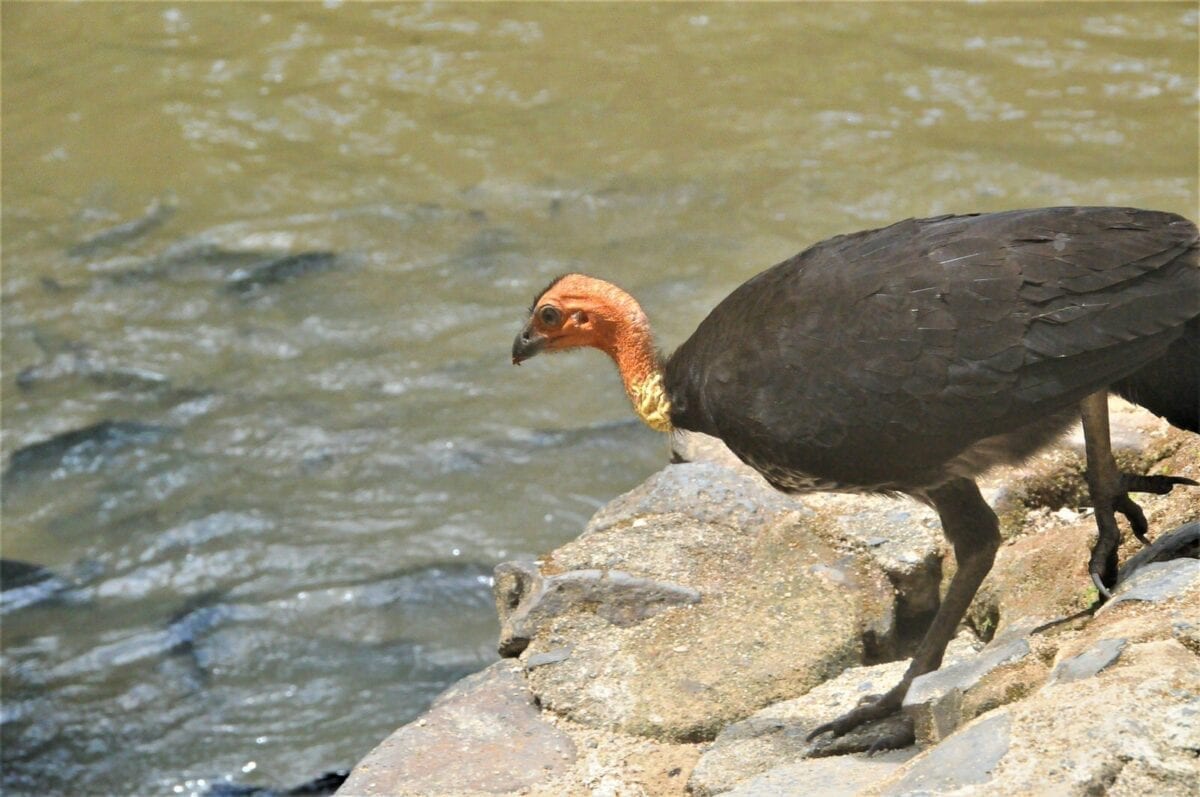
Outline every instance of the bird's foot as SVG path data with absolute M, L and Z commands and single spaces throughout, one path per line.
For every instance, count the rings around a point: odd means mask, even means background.
M 1115 586 L 1117 576 L 1116 553 L 1120 538 L 1115 516 L 1118 512 L 1126 518 L 1135 537 L 1144 544 L 1149 544 L 1147 520 L 1139 505 L 1129 496 L 1130 491 L 1165 495 L 1178 485 L 1199 486 L 1196 481 L 1183 477 L 1121 473 L 1116 487 L 1109 496 L 1098 496 L 1095 509 L 1098 528 L 1098 535 L 1089 564 L 1089 573 L 1102 599 L 1111 598 L 1111 587 Z
M 811 741 L 826 733 L 832 733 L 830 741 L 817 747 L 809 753 L 809 757 L 823 757 L 862 752 L 873 754 L 880 751 L 905 747 L 911 745 L 915 738 L 912 720 L 900 713 L 900 707 L 909 683 L 905 682 L 883 695 L 873 695 L 863 699 L 857 707 L 838 718 L 817 727 L 808 734 L 807 740 Z
M 1120 473 L 1118 491 L 1113 498 L 1114 510 L 1122 514 L 1129 522 L 1134 535 L 1144 544 L 1150 544 L 1147 536 L 1148 526 L 1145 516 L 1139 505 L 1130 498 L 1129 492 L 1138 492 L 1162 495 L 1170 493 L 1175 486 L 1183 485 L 1190 486 L 1200 486 L 1195 480 L 1183 477 L 1158 475 L 1148 475 Z

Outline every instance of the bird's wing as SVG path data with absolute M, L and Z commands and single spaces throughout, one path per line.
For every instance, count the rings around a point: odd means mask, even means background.
M 715 432 L 732 444 L 776 460 L 803 455 L 796 468 L 862 467 L 864 459 L 907 457 L 916 465 L 940 463 L 977 440 L 1022 426 L 1068 407 L 1088 393 L 1107 386 L 1165 349 L 1184 323 L 1200 314 L 1200 270 L 1196 262 L 1196 229 L 1189 222 L 1169 214 L 1113 208 L 1062 208 L 907 221 L 883 229 L 829 239 L 749 281 L 719 305 L 672 360 L 693 358 L 689 398 Z

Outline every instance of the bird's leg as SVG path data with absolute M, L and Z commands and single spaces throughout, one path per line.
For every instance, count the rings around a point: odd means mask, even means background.
M 1086 478 L 1095 513 L 1098 535 L 1089 560 L 1089 572 L 1097 589 L 1104 598 L 1110 597 L 1109 585 L 1114 584 L 1117 571 L 1117 552 L 1120 536 L 1115 516 L 1117 496 L 1120 491 L 1120 474 L 1112 453 L 1106 391 L 1090 394 L 1081 402 L 1080 407 L 1085 444 L 1086 464 Z M 1131 515 L 1128 505 L 1122 508 L 1139 539 L 1145 540 L 1146 521 L 1140 509 L 1124 494 L 1134 511 Z
M 918 676 L 935 670 L 940 666 L 944 652 L 981 583 L 991 567 L 1000 544 L 999 525 L 995 514 L 981 496 L 977 486 L 972 480 L 959 478 L 928 491 L 928 496 L 939 515 L 944 533 L 954 548 L 957 569 L 935 616 L 900 682 L 885 694 L 812 731 L 808 736 L 809 740 L 829 731 L 837 738 L 866 722 L 880 719 L 898 711 L 911 682 Z M 912 724 L 907 722 L 907 737 L 895 733 L 893 739 L 861 745 L 858 749 L 878 749 L 912 742 Z
M 1193 480 L 1181 477 L 1126 474 L 1120 472 L 1112 452 L 1106 391 L 1101 391 L 1087 396 L 1080 405 L 1087 463 L 1086 478 L 1096 517 L 1098 536 L 1089 561 L 1089 573 L 1100 594 L 1106 599 L 1111 595 L 1109 588 L 1115 584 L 1117 576 L 1117 551 L 1120 535 L 1115 513 L 1120 512 L 1129 522 L 1134 535 L 1145 544 L 1148 525 L 1143 511 L 1128 495 L 1132 491 L 1166 494 L 1177 484 L 1197 484 Z

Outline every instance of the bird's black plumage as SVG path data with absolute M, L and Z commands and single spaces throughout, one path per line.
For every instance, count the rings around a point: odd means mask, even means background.
M 1052 438 L 1074 418 L 1079 399 L 1109 387 L 1167 417 L 1185 418 L 1200 402 L 1195 362 L 1189 373 L 1174 360 L 1194 350 L 1200 337 L 1200 266 L 1196 225 L 1174 214 L 1124 208 L 1065 207 L 903 221 L 889 227 L 831 238 L 750 279 L 718 305 L 664 365 L 674 426 L 714 434 L 779 487 L 792 490 L 807 487 L 918 493 L 958 476 L 970 477 L 996 462 L 1023 457 Z

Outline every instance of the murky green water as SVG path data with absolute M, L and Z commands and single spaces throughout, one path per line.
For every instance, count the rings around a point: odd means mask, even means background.
M 510 366 L 507 350 L 531 296 L 558 272 L 584 269 L 619 281 L 641 296 L 667 347 L 680 341 L 713 303 L 749 275 L 820 238 L 913 215 L 1056 204 L 1129 204 L 1197 214 L 1197 13 L 1195 4 L 637 5 L 42 4 L 3 3 L 3 557 L 50 566 L 56 579 L 5 592 L 3 607 L 3 787 L 6 794 L 166 794 L 204 790 L 213 781 L 288 785 L 353 761 L 415 714 L 448 682 L 491 661 L 496 631 L 487 578 L 496 561 L 541 553 L 575 534 L 599 504 L 635 484 L 664 461 L 665 443 L 631 422 L 612 367 L 593 353 Z

